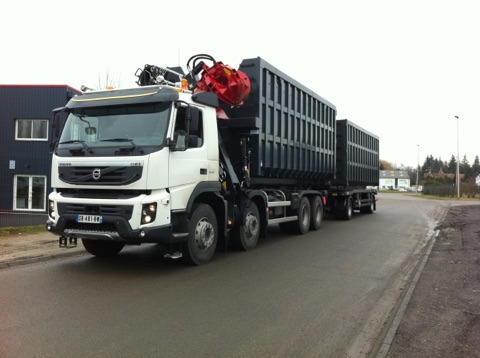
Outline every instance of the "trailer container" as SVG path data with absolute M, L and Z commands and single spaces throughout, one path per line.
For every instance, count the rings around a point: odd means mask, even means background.
M 292 179 L 312 182 L 316 188 L 335 177 L 335 125 L 336 107 L 328 101 L 276 68 L 260 57 L 243 60 L 239 68 L 249 77 L 252 85 L 250 94 L 241 107 L 227 109 L 230 119 L 222 124 L 223 128 L 229 128 L 229 138 L 237 136 L 246 130 L 250 130 L 251 168 L 252 182 L 268 182 L 274 185 L 287 182 L 283 179 Z M 230 140 L 230 145 L 235 146 L 234 141 Z M 235 154 L 236 149 L 230 151 Z
M 335 185 L 347 187 L 355 187 L 378 186 L 379 180 L 379 138 L 375 135 L 346 119 L 336 120 L 336 174 Z

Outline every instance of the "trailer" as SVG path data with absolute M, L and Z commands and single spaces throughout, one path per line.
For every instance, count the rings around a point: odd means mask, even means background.
M 363 213 L 373 213 L 376 209 L 376 197 L 377 192 L 376 188 L 379 182 L 379 137 L 346 119 L 336 121 L 336 176 L 333 184 L 329 189 L 327 204 L 326 210 L 331 213 L 338 219 L 350 220 L 354 210 L 358 210 Z
M 378 185 L 378 138 L 348 121 L 337 121 L 334 105 L 259 57 L 243 60 L 237 70 L 206 55 L 196 55 L 187 62 L 187 75 L 181 69 L 147 65 L 137 71 L 139 88 L 85 92 L 71 99 L 66 106 L 55 110 L 54 131 L 58 136 L 52 144 L 52 192 L 49 196 L 49 216 L 46 229 L 59 236 L 60 247 L 74 246 L 80 238 L 86 250 L 95 256 L 113 256 L 126 245 L 162 243 L 167 257 L 185 259 L 189 264 L 199 265 L 210 261 L 218 248 L 234 248 L 246 251 L 254 248 L 261 237 L 266 237 L 268 225 L 278 225 L 284 233 L 301 234 L 320 229 L 325 213 L 333 213 L 337 218 L 350 219 L 355 208 L 368 214 L 375 210 L 375 191 L 367 186 Z

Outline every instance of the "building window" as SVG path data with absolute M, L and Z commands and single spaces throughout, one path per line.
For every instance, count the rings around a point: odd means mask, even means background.
M 48 120 L 32 119 L 16 119 L 16 131 L 15 136 L 16 140 L 33 140 L 44 141 L 48 140 Z
M 46 176 L 22 175 L 14 175 L 14 199 L 13 206 L 14 210 L 45 211 L 46 189 L 46 182 L 47 184 Z

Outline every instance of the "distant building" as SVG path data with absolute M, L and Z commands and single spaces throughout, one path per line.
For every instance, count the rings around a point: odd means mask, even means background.
M 406 188 L 410 187 L 410 179 L 407 170 L 380 170 L 379 183 L 379 189 L 391 190 L 393 189 Z
M 48 193 L 52 190 L 50 182 L 51 156 L 49 145 L 51 137 L 50 129 L 53 109 L 64 106 L 78 91 L 66 85 L 0 85 L 0 158 L 0 226 L 12 226 L 38 224 L 46 221 L 46 214 Z
M 428 173 L 424 174 L 424 178 L 428 178 L 429 177 L 437 179 L 449 179 L 454 180 L 456 175 L 457 174 L 444 173 L 442 169 L 441 169 L 436 173 Z M 465 175 L 463 174 L 459 174 L 459 177 L 462 182 L 463 180 Z

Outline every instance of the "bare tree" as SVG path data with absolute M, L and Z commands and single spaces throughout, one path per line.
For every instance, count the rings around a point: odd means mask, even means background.
M 97 89 L 102 90 L 100 89 L 114 88 L 118 88 L 121 86 L 120 75 L 116 78 L 113 77 L 110 73 L 109 69 L 106 69 L 105 74 L 102 76 L 99 72 L 98 76 L 98 80 Z
M 394 164 L 385 160 L 381 159 L 380 162 L 380 169 L 383 170 L 395 170 L 396 168 Z

